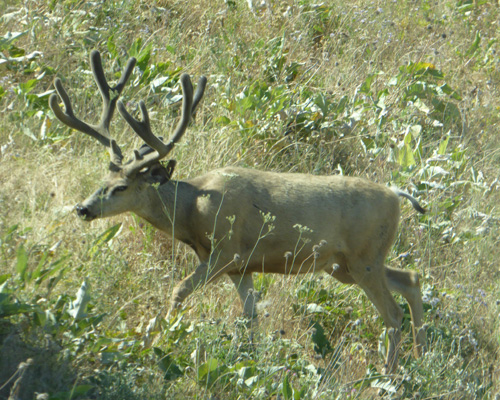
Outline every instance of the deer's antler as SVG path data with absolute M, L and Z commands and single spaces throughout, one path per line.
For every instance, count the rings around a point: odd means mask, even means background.
M 170 140 L 166 144 L 152 133 L 148 114 L 144 101 L 139 102 L 142 118 L 138 120 L 132 117 L 128 112 L 122 102 L 118 100 L 132 72 L 136 62 L 136 58 L 130 58 L 118 82 L 115 87 L 110 87 L 105 77 L 99 52 L 95 50 L 91 52 L 90 61 L 94 77 L 102 97 L 103 103 L 101 117 L 98 124 L 89 124 L 77 118 L 74 114 L 69 97 L 59 78 L 55 79 L 54 86 L 65 107 L 65 111 L 61 110 L 56 93 L 50 96 L 49 105 L 58 119 L 68 126 L 93 137 L 108 148 L 111 158 L 110 169 L 114 171 L 124 170 L 126 174 L 132 174 L 144 168 L 149 166 L 163 158 L 169 153 L 185 132 L 190 120 L 203 96 L 207 81 L 206 77 L 201 77 L 198 83 L 197 89 L 193 97 L 193 88 L 189 75 L 183 74 L 180 79 L 183 95 L 182 113 L 181 118 Z M 110 123 L 117 105 L 120 113 L 126 121 L 153 151 L 142 156 L 138 150 L 134 151 L 135 159 L 126 165 L 122 165 L 123 156 L 121 150 L 109 132 Z
M 119 97 L 134 68 L 136 62 L 136 58 L 130 58 L 118 82 L 115 87 L 110 87 L 105 77 L 99 51 L 93 50 L 90 56 L 90 62 L 95 80 L 97 84 L 103 100 L 103 104 L 101 116 L 99 123 L 95 125 L 86 123 L 79 119 L 74 114 L 69 97 L 62 84 L 62 81 L 58 78 L 55 79 L 54 84 L 55 88 L 65 107 L 65 111 L 62 110 L 58 102 L 58 96 L 53 93 L 49 99 L 49 104 L 54 113 L 59 120 L 68 126 L 81 132 L 92 136 L 109 149 L 112 165 L 119 169 L 123 159 L 123 155 L 119 147 L 111 137 L 109 130 L 111 120 Z
M 193 98 L 193 87 L 189 75 L 183 74 L 180 79 L 183 95 L 182 111 L 181 118 L 174 132 L 169 140 L 165 143 L 152 133 L 150 122 L 146 106 L 144 101 L 140 101 L 139 106 L 141 113 L 141 120 L 136 119 L 130 115 L 121 101 L 118 102 L 118 110 L 122 116 L 132 128 L 138 136 L 142 138 L 147 145 L 151 147 L 154 151 L 143 156 L 135 149 L 135 158 L 131 163 L 126 165 L 126 174 L 132 174 L 145 168 L 164 158 L 181 138 L 186 130 L 192 115 L 195 113 L 198 104 L 203 96 L 207 81 L 206 77 L 201 77 L 198 84 L 196 92 Z

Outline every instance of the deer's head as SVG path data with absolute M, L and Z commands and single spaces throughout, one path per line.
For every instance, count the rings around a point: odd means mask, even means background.
M 60 108 L 57 95 L 53 94 L 49 100 L 50 107 L 59 120 L 70 127 L 93 137 L 108 148 L 110 156 L 109 173 L 104 185 L 76 207 L 77 214 L 86 221 L 136 210 L 146 199 L 148 188 L 166 183 L 171 178 L 176 162 L 171 159 L 165 167 L 159 161 L 166 157 L 183 135 L 203 95 L 207 81 L 205 77 L 201 77 L 195 94 L 193 96 L 193 88 L 189 75 L 183 74 L 180 78 L 183 95 L 181 118 L 172 136 L 166 143 L 152 133 L 148 113 L 144 101 L 139 103 L 142 118 L 139 120 L 132 117 L 118 98 L 131 74 L 136 62 L 135 57 L 129 60 L 120 79 L 115 87 L 110 87 L 105 77 L 99 52 L 93 51 L 90 57 L 90 62 L 94 76 L 103 100 L 103 104 L 100 122 L 94 126 L 75 117 L 68 94 L 63 87 L 60 79 L 56 77 L 54 84 L 57 92 L 65 107 L 65 112 Z M 134 151 L 134 157 L 127 162 L 123 162 L 122 151 L 110 134 L 109 128 L 116 106 L 122 116 L 135 132 L 146 143 L 139 149 Z

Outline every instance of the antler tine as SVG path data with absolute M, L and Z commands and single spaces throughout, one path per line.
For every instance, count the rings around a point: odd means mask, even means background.
M 56 116 L 63 123 L 71 128 L 91 136 L 98 140 L 102 144 L 107 147 L 111 146 L 109 137 L 105 136 L 100 133 L 92 126 L 76 118 L 73 112 L 70 100 L 68 95 L 64 88 L 60 79 L 56 78 L 54 81 L 54 85 L 59 96 L 63 102 L 65 108 L 64 112 L 59 105 L 57 94 L 52 94 L 49 99 L 49 105 Z
M 186 130 L 188 125 L 191 118 L 191 114 L 193 105 L 193 87 L 190 78 L 188 74 L 183 74 L 180 78 L 181 88 L 182 86 L 183 96 L 182 111 L 181 118 L 176 128 L 167 145 L 170 151 L 174 144 L 178 142 L 183 135 Z
M 97 50 L 91 51 L 90 61 L 94 77 L 97 84 L 103 100 L 103 107 L 100 121 L 98 126 L 109 135 L 109 127 L 116 105 L 118 98 L 121 94 L 126 82 L 129 78 L 132 72 L 136 62 L 135 58 L 130 58 L 118 83 L 115 87 L 111 88 L 108 83 L 105 77 L 102 65 L 100 54 Z M 111 90 L 114 94 L 109 94 Z
M 193 87 L 189 75 L 183 74 L 180 79 L 183 95 L 182 113 L 181 118 L 173 134 L 166 144 L 152 133 L 149 117 L 145 103 L 141 100 L 139 104 L 142 120 L 138 120 L 131 116 L 121 101 L 118 102 L 118 109 L 121 115 L 132 128 L 138 136 L 142 138 L 146 144 L 155 150 L 154 152 L 146 155 L 142 158 L 136 156 L 134 162 L 128 166 L 128 173 L 132 173 L 140 170 L 165 157 L 171 151 L 173 147 L 180 139 L 184 133 L 189 123 L 193 106 Z M 203 94 L 206 83 L 206 79 L 199 79 L 202 87 L 197 90 L 198 104 Z
M 207 82 L 207 78 L 205 76 L 201 76 L 198 82 L 198 84 L 194 95 L 193 104 L 191 110 L 191 114 L 193 117 L 196 112 L 197 107 L 203 97 Z
M 126 109 L 122 101 L 118 101 L 118 110 L 122 116 L 140 138 L 148 145 L 152 148 L 156 150 L 160 153 L 165 144 L 152 133 L 151 128 L 150 121 L 147 109 L 145 104 L 142 100 L 139 102 L 139 106 L 141 113 L 141 120 L 135 119 Z
M 65 107 L 64 112 L 59 105 L 57 95 L 53 94 L 49 99 L 49 105 L 58 119 L 69 127 L 91 136 L 98 140 L 102 144 L 107 147 L 110 153 L 112 163 L 116 166 L 120 165 L 123 158 L 122 153 L 115 141 L 110 138 L 109 127 L 116 105 L 117 100 L 121 93 L 132 72 L 136 62 L 135 58 L 130 58 L 117 85 L 113 89 L 109 86 L 105 78 L 100 55 L 98 51 L 95 50 L 91 52 L 90 61 L 94 77 L 100 91 L 103 102 L 103 107 L 100 121 L 97 125 L 89 124 L 79 119 L 74 115 L 70 100 L 68 95 L 64 88 L 60 79 L 56 78 L 54 82 L 55 88 Z M 113 94 L 109 93 L 113 90 Z

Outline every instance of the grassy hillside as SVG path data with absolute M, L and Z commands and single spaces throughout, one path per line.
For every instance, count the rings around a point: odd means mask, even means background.
M 389 1 L 315 2 L 311 0 L 254 2 L 252 9 L 247 1 L 29 1 L 0 1 L 0 181 L 0 398 L 33 399 L 36 392 L 50 399 L 338 399 L 352 398 L 491 399 L 500 397 L 499 368 L 499 196 L 500 153 L 499 149 L 500 17 L 496 1 Z M 382 376 L 383 322 L 360 289 L 343 285 L 322 274 L 293 277 L 254 275 L 263 298 L 258 329 L 247 330 L 232 282 L 224 278 L 192 295 L 176 318 L 163 322 L 154 347 L 144 347 L 142 339 L 150 320 L 165 312 L 173 286 L 196 267 L 194 254 L 131 214 L 85 224 L 73 213 L 73 206 L 94 191 L 105 176 L 109 155 L 95 140 L 61 125 L 47 105 L 55 76 L 63 80 L 78 116 L 93 122 L 100 112 L 101 100 L 89 69 L 89 54 L 99 49 L 108 79 L 117 80 L 129 56 L 139 60 L 123 96 L 131 111 L 142 98 L 148 104 L 155 133 L 168 137 L 178 116 L 178 78 L 183 72 L 208 78 L 208 87 L 194 124 L 172 153 L 178 162 L 175 179 L 189 178 L 219 166 L 236 165 L 264 170 L 360 176 L 410 191 L 430 212 L 418 216 L 407 202 L 402 202 L 401 227 L 387 264 L 420 272 L 430 350 L 421 360 L 412 357 L 409 315 L 404 319 L 400 367 L 396 375 Z M 142 143 L 117 115 L 111 132 L 128 155 Z M 408 315 L 406 302 L 396 298 Z

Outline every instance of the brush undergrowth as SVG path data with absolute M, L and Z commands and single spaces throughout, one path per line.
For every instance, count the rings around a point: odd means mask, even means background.
M 90 2 L 63 0 L 21 2 L 0 1 L 0 122 L 0 398 L 93 399 L 196 398 L 224 399 L 439 398 L 498 398 L 500 391 L 498 382 L 499 174 L 499 8 L 494 2 L 465 0 L 316 3 L 309 0 L 256 3 L 231 1 L 120 1 Z M 258 275 L 255 283 L 263 298 L 259 327 L 251 332 L 240 318 L 233 285 L 224 279 L 195 293 L 178 316 L 163 322 L 155 347 L 144 347 L 142 339 L 148 323 L 167 307 L 172 286 L 197 264 L 193 254 L 131 215 L 85 224 L 72 215 L 73 205 L 95 189 L 107 166 L 107 154 L 98 144 L 58 123 L 48 106 L 54 77 L 62 77 L 78 114 L 91 120 L 101 105 L 89 70 L 88 57 L 92 49 L 101 51 L 107 76 L 117 78 L 130 55 L 139 59 L 123 98 L 131 107 L 141 99 L 146 100 L 156 132 L 168 134 L 177 111 L 169 106 L 179 100 L 178 78 L 181 72 L 209 77 L 209 86 L 195 123 L 174 151 L 178 162 L 177 178 L 192 176 L 212 168 L 233 164 L 269 170 L 356 175 L 401 187 L 417 196 L 430 213 L 417 218 L 404 202 L 400 230 L 388 264 L 420 271 L 430 351 L 421 360 L 412 358 L 409 316 L 404 319 L 401 365 L 396 377 L 380 376 L 384 344 L 383 325 L 372 305 L 361 292 L 320 275 L 293 277 Z M 132 150 L 142 144 L 116 116 L 112 129 L 119 143 Z

